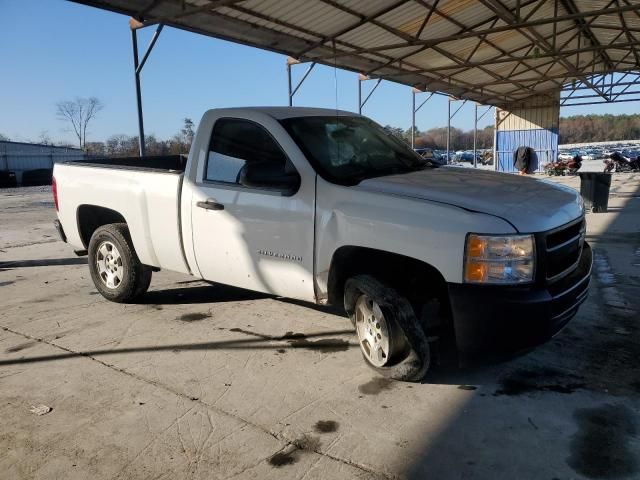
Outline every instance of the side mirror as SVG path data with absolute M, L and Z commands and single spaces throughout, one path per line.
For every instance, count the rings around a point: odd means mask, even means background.
M 300 175 L 296 172 L 289 172 L 285 171 L 284 166 L 271 162 L 246 162 L 238 174 L 238 183 L 246 187 L 279 191 L 285 195 L 295 193 L 300 185 Z

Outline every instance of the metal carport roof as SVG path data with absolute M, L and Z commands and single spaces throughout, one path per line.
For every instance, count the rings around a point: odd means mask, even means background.
M 523 101 L 533 95 L 555 93 L 564 86 L 576 84 L 595 91 L 593 95 L 612 102 L 606 74 L 636 70 L 640 67 L 637 36 L 640 32 L 640 2 L 627 0 L 289 0 L 72 0 L 77 2 L 129 15 L 147 24 L 160 23 L 195 32 L 289 55 L 302 61 L 313 61 L 412 86 L 422 90 L 438 91 L 460 98 L 497 105 Z

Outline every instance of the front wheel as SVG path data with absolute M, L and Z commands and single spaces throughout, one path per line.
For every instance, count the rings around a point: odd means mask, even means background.
M 123 223 L 103 225 L 92 234 L 88 250 L 88 260 L 91 276 L 96 288 L 105 299 L 120 303 L 128 303 L 135 300 L 146 292 L 150 284 L 152 273 L 151 268 L 142 264 L 138 258 L 133 246 L 127 225 Z
M 408 300 L 373 277 L 366 275 L 359 275 L 349 279 L 345 286 L 345 308 L 355 328 L 362 354 L 367 364 L 383 376 L 404 381 L 420 381 L 429 369 L 430 357 L 429 345 L 425 334 Z

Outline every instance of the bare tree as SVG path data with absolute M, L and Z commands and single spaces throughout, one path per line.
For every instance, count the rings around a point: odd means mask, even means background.
M 41 145 L 54 145 L 54 143 L 50 136 L 48 131 L 43 129 L 40 133 L 38 141 Z
M 192 144 L 193 138 L 195 134 L 194 129 L 194 122 L 189 118 L 183 118 L 184 125 L 181 131 L 183 137 L 184 143 L 190 146 Z
M 91 121 L 104 107 L 101 101 L 95 97 L 83 98 L 77 97 L 73 100 L 69 100 L 61 101 L 56 104 L 57 110 L 57 115 L 59 119 L 69 123 L 71 125 L 71 129 L 75 134 L 78 139 L 80 148 L 84 148 L 86 144 L 86 139 L 87 127 Z

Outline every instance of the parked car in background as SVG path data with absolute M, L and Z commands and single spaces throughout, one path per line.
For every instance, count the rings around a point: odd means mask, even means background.
M 49 168 L 44 168 L 42 169 L 25 170 L 22 175 L 22 182 L 21 182 L 23 186 L 35 186 L 52 185 L 52 178 L 53 170 Z
M 0 188 L 14 188 L 17 184 L 16 177 L 16 173 L 9 170 L 0 170 Z
M 576 156 L 577 154 L 578 156 L 578 151 L 574 150 L 566 151 L 568 150 L 561 150 L 558 156 L 559 161 L 560 160 L 570 160 Z
M 474 156 L 473 151 L 460 151 L 456 153 L 454 157 L 454 161 L 462 162 L 466 162 L 473 163 L 474 159 Z
M 12 171 L 6 170 L 0 170 L 0 188 L 12 188 L 17 186 L 16 174 Z
M 434 157 L 434 153 L 433 149 L 424 147 L 420 148 L 415 148 L 414 150 L 422 157 L 426 159 L 431 159 Z

